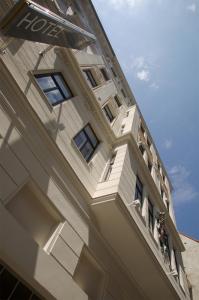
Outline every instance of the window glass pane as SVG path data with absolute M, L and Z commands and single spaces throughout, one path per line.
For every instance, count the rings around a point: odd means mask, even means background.
M 87 134 L 88 135 L 90 140 L 91 140 L 93 146 L 95 147 L 97 145 L 98 141 L 92 130 L 88 124 L 84 129 Z
M 58 75 L 54 75 L 54 77 L 57 83 L 61 89 L 65 97 L 65 99 L 67 99 L 71 97 L 72 97 L 72 95 L 70 89 L 68 88 L 61 75 L 57 74 Z
M 83 147 L 81 150 L 81 152 L 85 159 L 88 161 L 91 156 L 91 154 L 92 154 L 94 150 L 92 146 L 88 141 Z
M 78 148 L 81 148 L 83 144 L 87 141 L 85 133 L 82 131 L 78 133 L 74 139 L 75 142 Z
M 26 286 L 21 283 L 19 283 L 16 288 L 14 292 L 9 300 L 20 300 L 18 299 L 28 300 L 30 297 L 32 293 Z
M 41 77 L 36 77 L 36 79 L 38 83 L 42 90 L 47 90 L 45 89 L 56 87 L 56 85 L 51 76 L 45 76 Z
M 0 278 L 0 299 L 7 299 L 10 295 L 14 288 L 17 282 L 17 280 L 11 273 L 6 270 L 5 270 L 1 273 Z
M 97 85 L 97 84 L 93 76 L 91 71 L 89 70 L 83 70 L 83 73 L 85 77 L 88 82 L 88 84 L 92 87 L 96 87 Z
M 63 96 L 62 95 L 58 89 L 45 93 L 49 101 L 52 105 L 57 103 L 58 102 L 63 100 Z

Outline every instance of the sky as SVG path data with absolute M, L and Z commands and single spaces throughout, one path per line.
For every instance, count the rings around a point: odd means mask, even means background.
M 173 197 L 178 229 L 181 232 L 199 240 L 199 131 L 199 12 L 199 0 L 93 0 L 93 3 L 129 83 L 140 108 L 172 182 L 174 188 Z

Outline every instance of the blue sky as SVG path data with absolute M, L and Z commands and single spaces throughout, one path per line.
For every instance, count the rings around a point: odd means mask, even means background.
M 199 0 L 93 0 L 96 9 L 135 96 L 164 163 L 172 181 L 174 188 L 173 198 L 178 227 L 179 231 L 199 239 L 199 149 L 199 32 Z

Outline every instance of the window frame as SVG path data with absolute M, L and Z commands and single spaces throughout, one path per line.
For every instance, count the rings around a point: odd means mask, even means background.
M 139 149 L 143 157 L 145 151 L 146 151 L 142 144 L 139 146 Z
M 48 103 L 53 107 L 70 99 L 74 97 L 74 96 L 62 73 L 60 72 L 49 72 L 45 73 L 42 73 L 34 74 L 34 77 L 37 83 L 37 84 L 47 99 Z M 44 78 L 46 77 L 50 77 L 53 81 L 55 85 L 55 87 L 44 89 L 41 87 L 37 79 L 38 78 Z M 54 90 L 58 90 L 63 98 L 53 103 L 51 101 L 46 93 L 53 91 L 56 91 Z M 66 98 L 62 89 L 54 76 L 59 75 L 66 89 L 70 95 Z
M 152 167 L 153 167 L 151 162 L 149 160 L 148 163 L 148 169 L 150 173 L 151 175 L 152 173 Z
M 121 107 L 122 105 L 122 104 L 119 99 L 118 95 L 116 95 L 115 94 L 114 99 L 118 107 Z
M 121 88 L 121 92 L 124 98 L 127 98 L 127 96 L 123 88 Z
M 153 234 L 154 230 L 154 206 L 148 197 L 148 225 L 149 229 Z
M 101 67 L 103 68 L 100 68 L 101 73 L 105 82 L 110 80 L 109 76 L 108 75 L 107 71 L 105 67 Z
M 100 142 L 94 131 L 91 126 L 90 123 L 87 123 L 73 138 L 73 143 L 74 141 L 75 145 L 87 163 L 90 161 L 95 151 L 100 143 Z M 79 148 L 76 142 L 75 143 L 75 139 L 81 132 L 83 132 L 86 138 L 86 139 L 80 147 Z M 87 158 L 84 156 L 82 151 L 88 142 L 92 149 L 92 152 L 90 154 Z M 96 145 L 94 145 L 91 139 L 85 129 L 88 127 L 90 129 L 96 140 Z
M 82 69 L 83 73 L 86 75 L 85 78 L 88 83 L 89 81 L 89 86 L 92 88 L 94 88 L 98 86 L 98 84 L 94 76 L 93 77 L 92 69 L 90 68 L 85 68 L 87 69 Z
M 113 67 L 111 67 L 112 75 L 113 73 L 114 78 L 117 78 L 117 75 Z
M 108 104 L 104 105 L 102 109 L 104 112 L 109 122 L 112 123 L 112 122 L 115 118 L 114 115 L 113 115 L 111 110 Z
M 139 199 L 141 203 L 141 208 L 143 205 L 143 190 L 144 186 L 138 175 L 137 175 L 136 179 L 135 192 L 135 197 L 134 195 L 135 200 Z M 139 186 L 139 184 L 141 186 L 141 190 Z M 141 197 L 138 196 L 140 195 Z

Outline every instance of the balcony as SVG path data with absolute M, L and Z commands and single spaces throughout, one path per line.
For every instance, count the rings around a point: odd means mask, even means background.
M 137 282 L 142 283 L 143 299 L 159 299 L 163 300 L 182 299 L 186 298 L 184 294 L 174 278 L 167 264 L 164 263 L 163 257 L 158 245 L 155 241 L 155 237 L 152 237 L 147 226 L 147 220 L 145 215 L 141 213 L 133 204 L 133 196 L 135 192 L 135 182 L 137 170 L 137 161 L 132 154 L 127 144 L 115 148 L 116 156 L 109 172 L 108 180 L 100 182 L 94 195 L 93 200 L 92 209 L 95 215 L 99 227 L 102 234 L 109 244 L 118 255 L 131 276 Z M 174 236 L 175 242 L 178 246 L 180 252 L 183 247 L 175 228 L 171 228 L 172 236 Z M 157 210 L 163 210 L 162 203 L 157 201 Z M 171 226 L 169 218 L 167 227 Z M 150 194 L 153 195 L 153 189 Z

